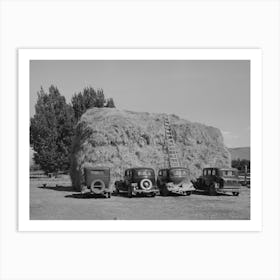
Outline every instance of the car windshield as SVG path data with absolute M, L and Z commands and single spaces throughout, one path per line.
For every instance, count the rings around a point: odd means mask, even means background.
M 101 175 L 105 173 L 105 171 L 103 170 L 91 170 L 91 174 L 96 175 Z
M 170 176 L 187 176 L 187 171 L 183 169 L 174 169 L 176 170 L 171 170 L 170 172 Z
M 237 171 L 233 170 L 223 170 L 222 172 L 222 176 L 225 177 L 237 177 Z
M 151 170 L 138 170 L 137 173 L 138 176 L 152 176 L 153 175 L 153 171 Z

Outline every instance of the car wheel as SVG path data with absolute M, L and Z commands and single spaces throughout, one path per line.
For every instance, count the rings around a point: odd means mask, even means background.
M 191 195 L 191 191 L 187 191 L 186 194 L 186 196 L 190 196 Z
M 90 189 L 91 187 L 91 192 L 95 194 L 100 194 L 104 193 L 105 185 L 104 181 L 100 179 L 98 179 L 94 180 L 91 184 Z
M 150 179 L 142 179 L 140 182 L 140 186 L 142 190 L 150 190 L 153 186 L 153 185 Z
M 213 185 L 210 185 L 209 190 L 209 195 L 212 196 L 216 195 L 217 193 L 216 194 L 215 184 L 211 184 Z
M 130 185 L 128 188 L 128 197 L 131 198 L 132 198 L 132 188 Z
M 168 196 L 169 192 L 167 188 L 164 186 L 163 186 L 161 191 L 161 195 L 164 196 Z
M 233 196 L 238 196 L 239 194 L 239 192 L 233 192 L 233 194 L 232 192 Z

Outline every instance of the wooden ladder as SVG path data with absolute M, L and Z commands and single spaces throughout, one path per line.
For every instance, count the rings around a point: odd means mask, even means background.
M 167 150 L 167 156 L 165 160 L 165 164 L 168 168 L 173 167 L 180 167 L 181 165 L 177 151 L 175 144 L 175 142 L 173 136 L 169 119 L 168 115 L 164 116 L 164 121 L 165 135 Z

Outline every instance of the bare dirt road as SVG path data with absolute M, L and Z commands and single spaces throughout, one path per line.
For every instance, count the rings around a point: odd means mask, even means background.
M 186 197 L 180 196 L 160 197 L 162 196 L 150 197 L 144 197 L 128 198 L 125 196 L 112 196 L 111 199 L 97 198 L 85 198 L 73 190 L 68 176 L 60 179 L 30 179 L 30 219 L 35 220 L 115 220 L 113 219 L 128 220 L 186 220 L 243 220 L 250 219 L 250 189 L 244 187 L 240 195 L 236 197 L 229 195 L 209 196 L 203 193 L 196 193 Z M 48 185 L 43 187 L 44 182 Z

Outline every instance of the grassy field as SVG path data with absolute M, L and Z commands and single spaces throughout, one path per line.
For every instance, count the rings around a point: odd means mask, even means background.
M 56 179 L 46 178 L 30 179 L 30 219 L 35 220 L 110 220 L 114 219 L 127 220 L 227 220 L 243 220 L 250 219 L 250 189 L 244 187 L 238 197 L 227 195 L 209 196 L 201 192 L 197 192 L 188 197 L 178 196 L 165 197 L 157 196 L 155 198 L 147 197 L 139 197 L 130 199 L 125 196 L 112 196 L 111 199 L 95 198 L 85 198 L 72 189 L 70 180 L 68 176 L 64 176 Z

